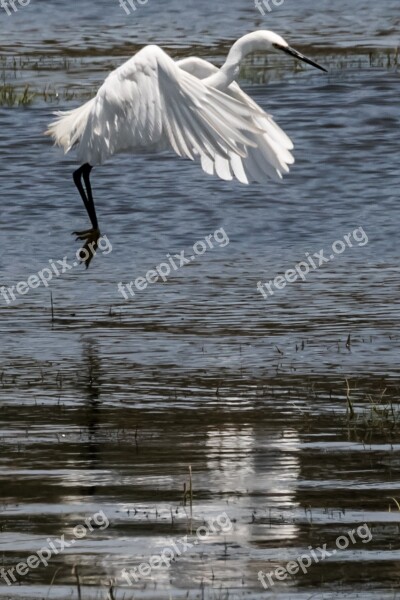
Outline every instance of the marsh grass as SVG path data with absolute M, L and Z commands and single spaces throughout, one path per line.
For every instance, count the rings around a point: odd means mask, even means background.
M 4 83 L 0 85 L 0 106 L 15 107 L 28 106 L 32 105 L 35 101 L 42 101 L 46 103 L 58 105 L 61 102 L 67 102 L 75 100 L 87 100 L 94 96 L 97 92 L 94 88 L 89 91 L 77 90 L 71 87 L 67 87 L 61 90 L 52 89 L 47 87 L 41 90 L 35 89 L 29 84 L 23 86 L 16 84 Z
M 117 55 L 103 56 L 98 53 L 89 53 L 85 56 L 77 55 L 68 55 L 46 56 L 40 55 L 0 56 L 0 106 L 15 107 L 27 106 L 40 101 L 52 104 L 57 104 L 75 100 L 84 101 L 94 96 L 107 74 L 130 56 L 122 52 Z M 313 58 L 325 66 L 330 71 L 348 71 L 372 68 L 379 69 L 397 69 L 399 62 L 399 48 L 381 49 L 346 49 L 336 48 L 334 49 L 318 49 L 311 52 Z M 283 59 L 279 56 L 262 54 L 255 54 L 246 58 L 241 67 L 240 79 L 251 84 L 263 84 L 305 72 L 308 67 L 297 61 Z M 177 58 L 194 54 L 202 56 L 217 65 L 223 64 L 229 45 L 216 48 L 212 57 L 202 48 L 187 49 L 183 52 L 177 52 L 177 48 L 165 49 Z M 130 52 L 137 50 L 130 48 Z
M 390 443 L 400 432 L 400 410 L 396 401 L 392 398 L 386 396 L 387 390 L 386 388 L 376 395 L 368 394 L 364 397 L 364 403 L 356 405 L 351 398 L 350 384 L 346 380 L 347 386 L 346 394 L 348 405 L 348 409 L 346 417 L 346 425 L 350 433 L 364 442 L 369 442 L 376 437 L 383 438 Z
M 400 505 L 399 501 L 395 498 L 394 497 L 390 497 L 390 501 L 391 499 L 395 504 L 398 511 L 400 511 Z M 389 505 L 389 512 L 391 512 L 391 505 Z
M 399 65 L 399 48 L 381 50 L 371 49 L 348 49 L 320 50 L 312 56 L 330 71 L 344 70 L 343 71 L 367 69 L 396 69 Z M 281 79 L 288 76 L 306 71 L 309 67 L 298 61 L 290 60 L 282 60 L 280 56 L 264 54 L 256 54 L 247 58 L 241 66 L 240 75 L 242 79 L 254 84 L 264 84 L 271 80 Z
M 31 104 L 36 96 L 35 92 L 31 92 L 28 85 L 25 86 L 23 90 L 9 84 L 5 84 L 0 87 L 0 105 L 5 106 L 13 107 L 14 106 L 27 106 Z

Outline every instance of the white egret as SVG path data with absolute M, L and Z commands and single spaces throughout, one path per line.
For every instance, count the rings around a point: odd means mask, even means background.
M 156 45 L 146 46 L 107 77 L 94 98 L 74 110 L 56 113 L 59 118 L 50 124 L 47 132 L 66 153 L 76 145 L 81 166 L 73 174 L 75 184 L 82 198 L 92 225 L 91 229 L 75 233 L 78 239 L 84 241 L 86 251 L 96 248 L 100 234 L 89 176 L 93 167 L 101 164 L 109 157 L 119 152 L 143 153 L 173 150 L 179 156 L 199 161 L 204 171 L 226 180 L 236 179 L 243 183 L 262 182 L 269 178 L 280 179 L 294 161 L 291 152 L 293 145 L 290 139 L 266 112 L 244 93 L 236 82 L 241 61 L 248 54 L 258 51 L 288 54 L 321 70 L 325 69 L 295 50 L 279 35 L 271 31 L 261 30 L 245 35 L 234 43 L 223 66 L 219 69 L 205 60 L 195 57 L 175 61 Z M 94 251 L 85 253 L 90 257 L 84 260 L 88 268 Z

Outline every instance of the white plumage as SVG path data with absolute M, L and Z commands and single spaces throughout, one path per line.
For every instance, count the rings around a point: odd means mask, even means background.
M 219 69 L 201 58 L 189 58 L 176 62 L 157 46 L 151 45 L 144 48 L 108 76 L 94 98 L 80 107 L 70 111 L 56 113 L 58 118 L 50 124 L 47 132 L 66 153 L 76 146 L 81 167 L 74 172 L 74 182 L 83 201 L 92 225 L 91 229 L 76 233 L 78 239 L 84 241 L 85 265 L 89 266 L 98 244 L 100 233 L 89 175 L 93 166 L 101 164 L 109 157 L 120 152 L 140 153 L 173 151 L 179 156 L 199 161 L 204 171 L 225 180 L 236 179 L 243 183 L 262 182 L 269 178 L 280 180 L 294 161 L 292 154 L 293 144 L 287 135 L 279 128 L 270 115 L 263 111 L 236 83 L 240 62 L 247 54 L 259 50 L 274 52 L 284 52 L 323 70 L 319 65 L 290 47 L 282 37 L 270 31 L 257 31 L 242 37 L 233 45 L 223 66 Z
M 58 113 L 59 119 L 50 125 L 49 132 L 55 140 L 67 152 L 78 143 L 78 161 L 89 163 L 93 166 L 101 164 L 111 155 L 125 151 L 138 153 L 174 150 L 178 155 L 193 159 L 197 155 L 214 160 L 216 156 L 225 157 L 231 152 L 245 156 L 244 146 L 255 144 L 246 134 L 258 133 L 251 110 L 221 91 L 208 87 L 196 78 L 183 70 L 158 46 L 147 46 L 108 76 L 95 97 L 84 105 L 72 111 Z
M 230 180 L 234 177 L 243 183 L 258 182 L 263 182 L 269 177 L 276 180 L 282 179 L 282 174 L 289 171 L 289 165 L 294 164 L 294 158 L 290 151 L 294 148 L 292 141 L 275 122 L 272 117 L 261 109 L 248 95 L 243 92 L 237 83 L 233 81 L 226 91 L 227 94 L 243 103 L 255 112 L 253 119 L 260 131 L 249 135 L 250 138 L 257 146 L 247 147 L 247 157 L 240 157 L 233 153 L 230 154 L 229 160 L 216 157 L 216 161 L 210 161 L 202 157 L 202 167 L 205 172 L 218 175 L 221 179 Z M 177 63 L 180 68 L 200 79 L 205 79 L 218 72 L 218 68 L 202 58 L 193 57 L 181 60 Z
M 180 156 L 200 161 L 204 171 L 226 180 L 235 178 L 245 184 L 253 181 L 264 182 L 267 178 L 280 179 L 294 161 L 291 151 L 293 147 L 291 140 L 276 124 L 270 115 L 263 111 L 235 82 L 240 62 L 246 54 L 260 49 L 275 52 L 282 50 L 321 68 L 295 51 L 277 34 L 267 31 L 257 31 L 243 37 L 234 44 L 221 70 L 200 58 L 189 58 L 176 62 L 157 46 L 153 45 L 144 48 L 108 76 L 94 98 L 77 109 L 56 113 L 58 117 L 49 127 L 47 132 L 66 153 L 77 145 L 79 162 L 93 166 L 101 164 L 109 157 L 120 152 L 144 153 L 171 150 Z

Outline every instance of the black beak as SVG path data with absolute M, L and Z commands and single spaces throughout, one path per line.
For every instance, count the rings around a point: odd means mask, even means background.
M 287 54 L 296 58 L 322 71 L 327 72 L 327 69 L 326 69 L 294 49 L 289 46 L 283 46 L 278 44 L 274 44 L 275 48 L 281 50 Z

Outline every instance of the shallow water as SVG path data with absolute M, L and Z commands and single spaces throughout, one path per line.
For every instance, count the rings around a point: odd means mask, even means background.
M 5 81 L 37 89 L 70 90 L 72 99 L 38 96 L 28 107 L 0 107 L 0 158 L 2 170 L 0 285 L 13 286 L 65 256 L 72 266 L 77 245 L 69 232 L 86 227 L 86 217 L 71 180 L 75 157 L 63 157 L 42 135 L 54 109 L 74 107 L 103 78 L 104 73 L 150 40 L 184 55 L 199 54 L 220 61 L 233 39 L 256 27 L 268 27 L 288 36 L 293 44 L 331 68 L 328 76 L 310 69 L 294 70 L 290 61 L 271 64 L 258 56 L 242 71 L 245 90 L 270 111 L 295 142 L 296 164 L 284 184 L 246 187 L 206 177 L 196 165 L 170 157 L 117 157 L 91 174 L 99 217 L 113 251 L 96 256 L 88 271 L 79 266 L 10 303 L 0 295 L 0 391 L 1 565 L 7 570 L 62 534 L 71 541 L 73 526 L 102 509 L 110 526 L 95 530 L 11 586 L 0 579 L 0 598 L 149 598 L 204 598 L 395 599 L 399 581 L 399 511 L 394 499 L 400 500 L 398 248 L 398 70 L 394 62 L 398 24 L 395 2 L 297 2 L 287 1 L 263 18 L 251 2 L 163 4 L 151 0 L 128 18 L 116 2 L 80 2 L 79 11 L 62 2 L 33 2 L 8 18 L 1 14 L 1 53 Z M 307 570 L 277 583 L 266 593 L 257 577 L 258 570 L 267 573 L 316 547 L 335 548 L 335 539 L 366 523 L 373 535 L 370 542 L 361 539 Z M 228 238 L 167 278 L 124 300 L 116 285 L 128 283 L 183 250 L 190 257 L 194 244 L 222 228 Z M 256 288 L 322 249 L 330 257 L 333 243 L 361 228 L 365 236 L 320 268 L 265 299 Z M 140 565 L 187 534 L 194 546 L 178 555 L 169 568 L 155 570 L 127 588 L 120 570 Z M 232 523 L 232 531 L 212 533 L 199 543 L 195 528 L 225 512 Z M 192 466 L 193 507 L 183 493 Z

